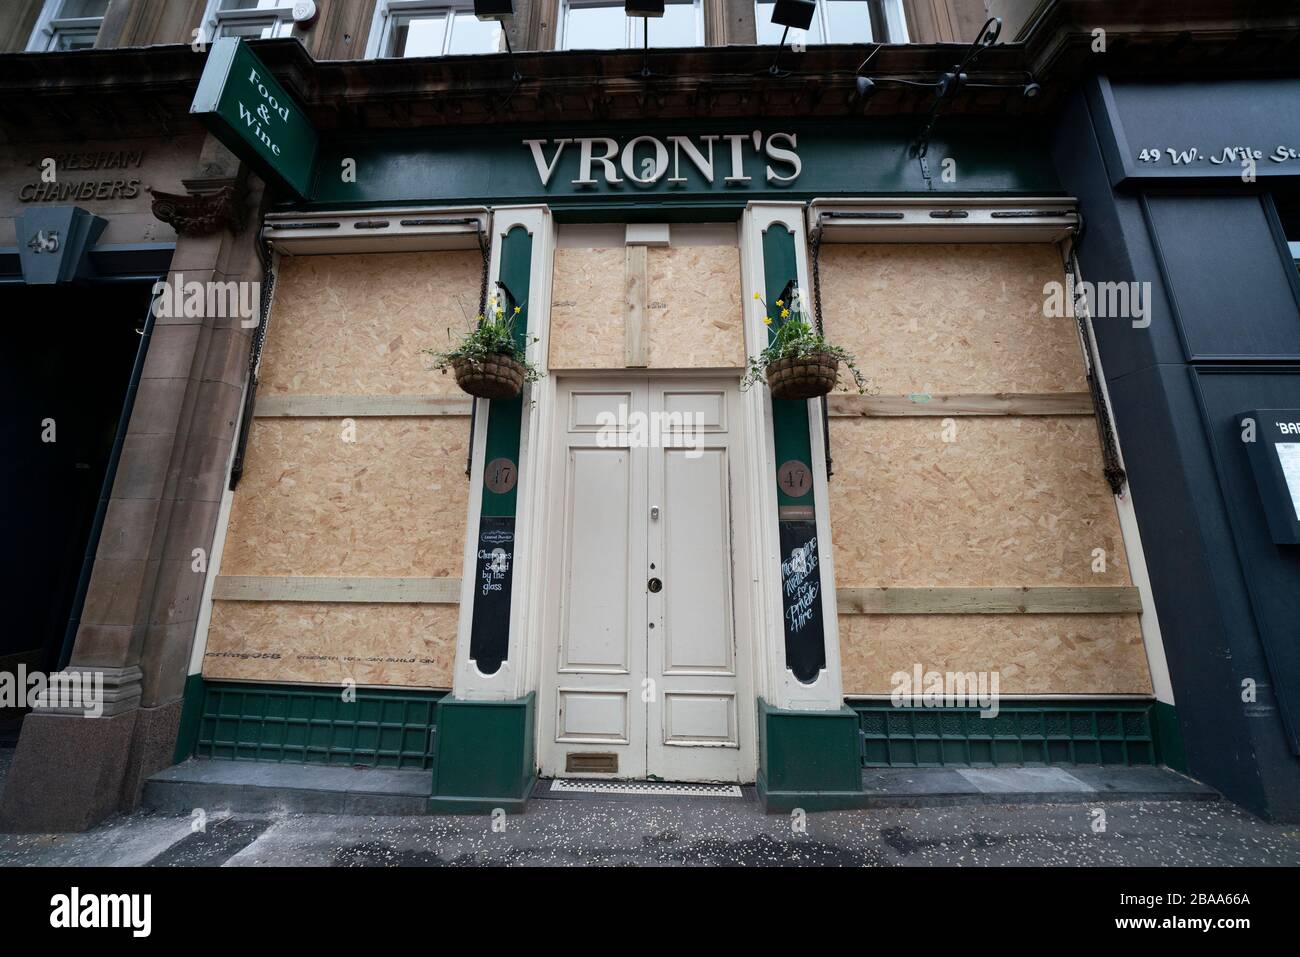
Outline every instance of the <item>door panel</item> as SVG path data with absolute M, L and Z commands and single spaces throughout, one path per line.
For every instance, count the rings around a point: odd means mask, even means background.
M 657 596 L 662 606 L 664 658 L 659 663 L 664 674 L 709 671 L 731 675 L 735 673 L 730 591 L 731 567 L 728 460 L 726 448 L 691 450 L 678 449 L 652 450 L 651 461 L 662 468 L 663 504 L 661 515 L 664 590 Z M 652 526 L 650 547 L 655 548 L 656 536 Z
M 569 486 L 566 507 L 570 519 L 565 561 L 565 586 L 560 671 L 606 671 L 627 674 L 630 670 L 630 648 L 640 627 L 634 629 L 630 613 L 631 600 L 628 584 L 633 575 L 631 449 L 570 448 L 568 468 Z M 640 574 L 640 560 L 635 561 L 635 573 Z
M 596 776 L 693 781 L 749 781 L 754 771 L 752 699 L 747 655 L 737 647 L 738 621 L 733 599 L 738 575 L 735 556 L 746 553 L 732 538 L 738 439 L 728 428 L 736 420 L 735 383 L 643 379 L 561 383 L 552 482 L 563 486 L 563 510 L 550 521 L 556 599 L 548 620 L 539 727 L 539 759 L 544 775 L 565 776 L 570 755 L 616 754 L 618 771 Z

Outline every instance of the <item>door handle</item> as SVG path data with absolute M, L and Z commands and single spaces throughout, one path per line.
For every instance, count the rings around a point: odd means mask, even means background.
M 658 578 L 650 578 L 647 584 L 648 591 L 652 593 L 659 593 L 662 589 L 662 581 Z

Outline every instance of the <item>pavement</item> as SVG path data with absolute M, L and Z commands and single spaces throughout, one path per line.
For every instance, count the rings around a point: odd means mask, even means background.
M 178 814 L 141 810 L 117 816 L 84 834 L 0 835 L 0 866 L 319 866 L 324 867 L 481 866 L 964 866 L 1041 865 L 1300 866 L 1300 826 L 1268 824 L 1223 801 L 1124 801 L 1096 804 L 1032 804 L 905 808 L 892 807 L 795 815 L 765 815 L 754 799 L 688 798 L 635 800 L 533 800 L 523 815 L 417 816 L 233 812 L 210 809 Z

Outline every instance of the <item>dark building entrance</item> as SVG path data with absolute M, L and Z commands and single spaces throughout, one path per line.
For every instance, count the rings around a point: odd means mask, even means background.
M 133 370 L 141 358 L 151 291 L 147 282 L 10 286 L 0 287 L 0 304 L 6 317 L 4 350 L 0 354 L 0 597 L 7 625 L 0 632 L 0 672 L 53 672 L 66 662 L 89 575 L 90 562 L 109 488 Z M 23 709 L 0 709 L 0 740 L 15 738 Z

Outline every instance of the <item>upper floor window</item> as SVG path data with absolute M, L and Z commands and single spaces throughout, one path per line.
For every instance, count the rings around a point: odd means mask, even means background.
M 812 21 L 807 31 L 791 30 L 787 40 L 792 43 L 801 40 L 808 44 L 837 43 L 853 44 L 864 43 L 908 43 L 909 39 L 902 0 L 818 0 Z M 784 27 L 773 23 L 771 17 L 774 4 L 771 0 L 756 0 L 757 42 L 761 45 L 775 45 L 781 42 Z
M 557 48 L 569 50 L 641 47 L 645 43 L 653 47 L 690 47 L 703 45 L 704 39 L 702 4 L 697 0 L 666 0 L 664 16 L 659 18 L 628 17 L 622 0 L 561 0 L 561 14 Z
M 46 0 L 27 46 L 28 51 L 60 51 L 84 49 L 93 47 L 105 14 L 109 0 Z
M 378 0 L 367 50 L 367 57 L 416 57 L 499 52 L 502 48 L 502 25 L 496 20 L 479 21 L 474 14 L 472 0 Z
M 208 41 L 231 36 L 252 39 L 290 36 L 293 28 L 292 3 L 284 0 L 208 0 L 202 26 L 204 36 Z

